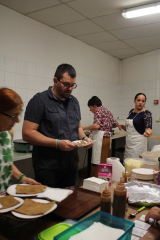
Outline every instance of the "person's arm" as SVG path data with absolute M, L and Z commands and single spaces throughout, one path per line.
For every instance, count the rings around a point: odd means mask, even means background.
M 144 114 L 144 121 L 145 127 L 145 131 L 143 135 L 146 137 L 150 137 L 152 134 L 152 115 L 147 109 Z
M 122 124 L 119 124 L 118 126 L 119 130 L 120 130 L 124 129 L 122 130 L 126 131 L 126 126 Z
M 152 129 L 148 128 L 146 128 L 144 134 L 142 134 L 146 137 L 150 137 L 152 134 Z
M 89 149 L 91 146 L 92 148 L 93 142 L 93 140 L 92 139 L 87 137 L 84 132 L 83 129 L 83 128 L 81 124 L 81 120 L 79 123 L 79 139 L 82 140 L 82 139 L 89 143 L 92 143 L 92 144 L 89 145 L 84 148 Z
M 34 145 L 49 147 L 53 147 L 56 148 L 57 146 L 57 139 L 53 139 L 45 136 L 39 132 L 37 130 L 39 126 L 39 124 L 33 122 L 27 121 L 29 120 L 24 120 L 22 131 L 22 135 L 24 140 Z M 60 139 L 58 148 L 63 151 L 70 151 L 74 149 L 76 145 L 68 140 L 61 140 Z
M 21 183 L 26 184 L 32 184 L 39 185 L 41 184 L 33 179 L 27 177 L 24 175 L 23 177 L 23 173 L 20 172 L 17 167 L 13 164 L 12 167 L 12 173 L 13 177 L 17 179 L 17 180 L 21 178 Z M 21 177 L 22 175 L 22 179 Z
M 156 207 L 152 207 L 149 211 L 145 218 L 145 222 L 146 221 L 150 220 L 148 219 L 151 218 L 158 221 L 160 220 L 160 208 Z
M 101 127 L 99 125 L 95 124 L 91 124 L 91 125 L 83 127 L 82 126 L 83 130 L 91 130 L 89 131 L 93 130 L 97 130 Z

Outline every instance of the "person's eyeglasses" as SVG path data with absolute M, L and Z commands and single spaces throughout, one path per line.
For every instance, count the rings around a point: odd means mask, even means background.
M 75 83 L 71 85 L 69 83 L 65 82 L 61 82 L 61 81 L 57 79 L 64 87 L 64 88 L 68 88 L 72 87 L 70 88 L 75 89 L 77 86 L 77 84 Z
M 8 117 L 12 118 L 12 121 L 15 121 L 16 118 L 20 118 L 21 117 L 21 113 L 23 112 L 18 113 L 13 116 L 3 112 L 0 113 Z

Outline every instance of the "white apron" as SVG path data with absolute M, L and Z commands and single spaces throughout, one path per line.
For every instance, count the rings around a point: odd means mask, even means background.
M 92 156 L 91 163 L 93 164 L 97 164 L 97 166 L 100 162 L 101 158 L 101 151 L 103 138 L 104 132 L 105 131 L 95 130 L 93 132 L 93 140 L 95 140 L 94 145 L 92 147 Z
M 126 143 L 125 148 L 124 159 L 129 158 L 139 158 L 139 155 L 146 151 L 147 151 L 147 137 L 138 133 L 134 127 L 133 123 L 133 119 L 139 114 L 137 112 L 137 115 L 132 119 L 126 119 L 125 123 L 126 129 Z

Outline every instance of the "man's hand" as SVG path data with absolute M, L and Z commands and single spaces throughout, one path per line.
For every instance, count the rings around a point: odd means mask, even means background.
M 151 208 L 145 218 L 145 222 L 146 221 L 150 220 L 148 219 L 151 218 L 158 221 L 159 219 L 160 221 L 160 208 L 156 207 L 152 207 L 154 208 Z
M 62 151 L 70 151 L 74 149 L 74 148 L 78 146 L 74 143 L 68 140 L 60 140 L 59 143 L 59 147 L 58 148 Z
M 92 144 L 85 146 L 86 149 L 88 149 L 92 147 L 94 143 L 92 139 L 87 137 L 85 137 L 84 141 L 85 141 Z

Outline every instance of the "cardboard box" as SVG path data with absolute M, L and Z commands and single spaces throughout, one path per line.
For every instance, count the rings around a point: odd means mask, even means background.
M 98 169 L 98 178 L 100 178 L 109 182 L 109 185 L 111 185 L 112 181 L 112 164 L 100 163 Z

